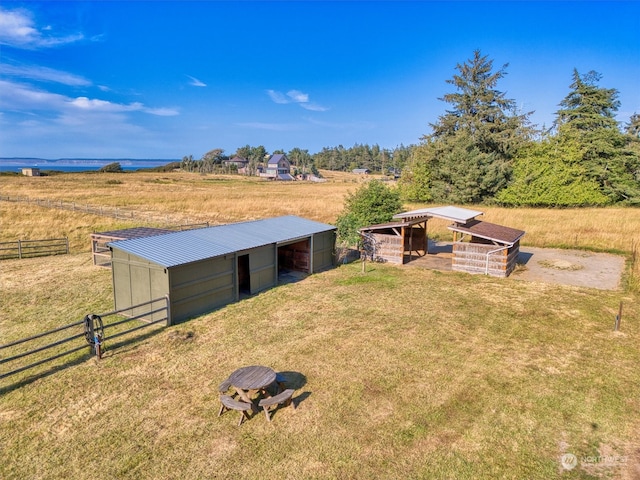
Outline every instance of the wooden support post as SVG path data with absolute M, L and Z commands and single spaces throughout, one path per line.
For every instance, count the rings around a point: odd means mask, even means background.
M 618 314 L 615 319 L 614 330 L 614 331 L 618 331 L 619 330 L 622 314 L 623 304 L 621 300 L 619 307 L 619 311 Z

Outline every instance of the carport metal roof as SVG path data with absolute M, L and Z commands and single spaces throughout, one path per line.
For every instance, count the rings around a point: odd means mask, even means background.
M 285 216 L 260 220 L 237 223 L 171 233 L 136 239 L 111 242 L 109 246 L 140 257 L 167 268 L 241 251 L 272 244 L 281 244 L 304 239 L 314 234 L 334 230 L 334 226 L 294 216 Z
M 435 207 L 415 210 L 401 213 L 394 216 L 393 219 L 400 219 L 409 220 L 427 217 L 427 218 L 434 217 L 440 218 L 453 221 L 457 223 L 466 223 L 478 216 L 483 214 L 483 212 L 452 206 L 444 206 L 442 207 Z
M 415 225 L 423 222 L 426 220 L 424 217 L 420 217 L 409 220 L 406 220 L 394 222 L 390 222 L 382 224 L 378 224 L 366 226 L 359 229 L 360 232 L 365 232 L 372 231 L 389 229 L 407 227 Z

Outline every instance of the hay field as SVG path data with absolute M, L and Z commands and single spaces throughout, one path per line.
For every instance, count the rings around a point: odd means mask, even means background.
M 64 362 L 0 380 L 0 479 L 49 478 L 189 479 L 270 476 L 317 479 L 496 478 L 637 478 L 640 471 L 640 301 L 636 291 L 606 291 L 375 264 L 364 273 L 353 263 L 276 288 L 184 323 L 108 344 L 102 362 L 81 353 Z M 109 270 L 94 267 L 83 239 L 92 229 L 113 229 L 114 219 L 0 201 L 3 238 L 18 233 L 74 233 L 78 248 L 66 256 L 0 262 L 0 344 L 81 318 L 87 313 L 109 311 L 113 305 Z M 138 181 L 128 174 L 107 185 L 111 177 L 79 176 L 30 183 L 21 179 L 1 180 L 2 194 L 19 190 L 21 195 L 96 198 L 159 212 L 169 211 L 211 220 L 212 205 L 221 205 L 242 180 L 143 174 Z M 531 223 L 530 245 L 553 246 L 572 241 L 564 222 L 582 229 L 578 247 L 628 252 L 635 222 L 632 210 L 538 211 L 481 208 L 487 220 L 529 230 L 519 222 Z M 261 363 L 292 374 L 296 409 L 277 410 L 270 425 L 261 414 L 237 428 L 237 411 L 218 417 L 218 384 L 236 367 Z M 293 205 L 276 201 L 275 191 L 297 192 L 297 205 L 316 187 L 255 183 L 234 201 L 288 214 Z M 330 222 L 340 210 L 344 193 L 358 186 L 348 178 L 321 185 L 326 195 L 310 218 Z M 90 196 L 78 183 L 104 183 L 102 196 Z M 625 305 L 621 331 L 611 331 L 620 301 Z M 572 471 L 562 467 L 561 456 L 574 453 L 579 463 Z M 237 212 L 228 220 L 269 216 Z M 609 227 L 627 238 L 609 240 Z M 204 207 L 196 201 L 212 195 Z M 446 225 L 433 227 L 446 235 Z M 191 202 L 181 203 L 190 191 Z M 130 193 L 119 191 L 129 183 Z

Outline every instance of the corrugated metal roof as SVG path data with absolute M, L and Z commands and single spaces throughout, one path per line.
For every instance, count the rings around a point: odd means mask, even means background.
M 450 230 L 468 234 L 473 236 L 506 244 L 513 244 L 525 235 L 525 231 L 478 220 L 473 220 L 463 225 L 452 225 L 448 227 Z
M 478 216 L 483 214 L 483 212 L 452 206 L 445 206 L 441 207 L 435 207 L 415 210 L 401 213 L 394 216 L 394 218 L 401 219 L 410 219 L 422 217 L 436 217 L 445 219 L 460 223 L 465 223 L 473 219 Z
M 143 238 L 111 242 L 109 246 L 143 258 L 167 268 L 275 243 L 283 243 L 308 237 L 314 234 L 332 230 L 336 227 L 295 216 L 285 216 L 260 220 L 216 226 L 194 230 L 190 230 Z
M 420 218 L 416 219 L 394 222 L 390 222 L 382 224 L 376 224 L 363 227 L 359 229 L 360 232 L 364 232 L 378 230 L 382 230 L 392 228 L 412 226 L 423 222 L 425 218 Z

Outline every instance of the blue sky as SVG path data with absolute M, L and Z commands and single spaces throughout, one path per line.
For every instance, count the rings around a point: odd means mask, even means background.
M 385 148 L 418 143 L 449 105 L 437 99 L 455 90 L 445 82 L 456 74 L 455 65 L 470 59 L 476 48 L 493 60 L 496 69 L 507 63 L 507 75 L 497 86 L 524 111 L 534 110 L 533 123 L 551 125 L 559 102 L 568 94 L 574 68 L 583 74 L 593 69 L 603 75 L 599 86 L 618 89 L 621 103 L 618 119 L 623 122 L 640 109 L 640 1 L 571 1 L 567 2 L 513 1 L 488 2 L 372 1 L 224 2 L 202 1 L 111 1 L 21 2 L 4 0 L 0 6 L 0 157 L 181 158 L 187 154 L 199 158 L 212 148 L 223 148 L 228 155 L 243 145 L 264 146 L 267 150 L 300 148 L 315 153 L 325 147 L 377 144 Z

